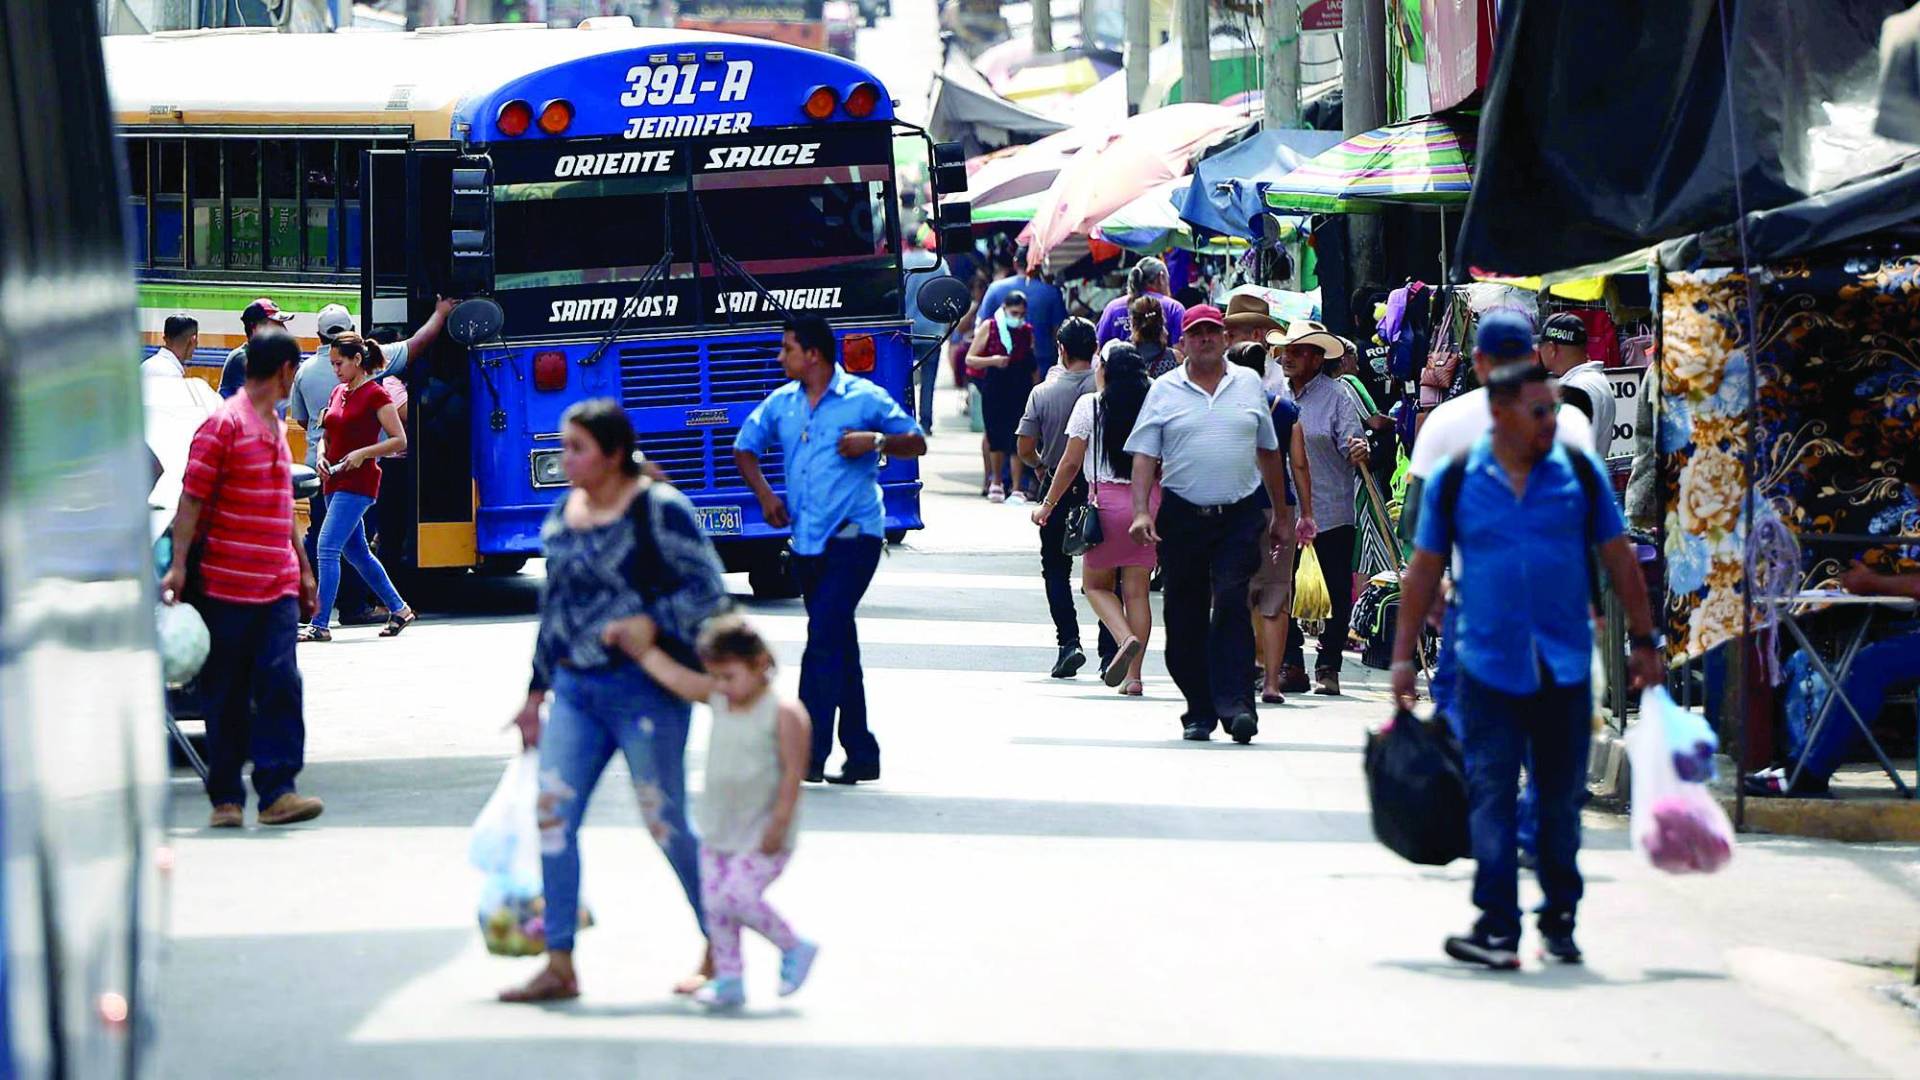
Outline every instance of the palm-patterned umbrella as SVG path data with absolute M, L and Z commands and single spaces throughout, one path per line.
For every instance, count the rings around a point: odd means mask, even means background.
M 1326 214 L 1377 211 L 1391 205 L 1465 206 L 1470 191 L 1477 116 L 1427 117 L 1383 127 L 1353 137 L 1311 159 L 1267 186 L 1266 203 L 1274 209 Z

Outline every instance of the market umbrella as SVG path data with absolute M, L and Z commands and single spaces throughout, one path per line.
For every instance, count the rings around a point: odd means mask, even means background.
M 1218 236 L 1197 239 L 1191 226 L 1181 218 L 1177 208 L 1186 196 L 1192 177 L 1183 177 L 1155 186 L 1100 221 L 1093 232 L 1097 237 L 1132 251 L 1155 255 L 1173 248 L 1231 256 L 1247 249 L 1249 243 L 1242 238 Z M 1295 228 L 1304 223 L 1304 219 L 1292 219 Z
M 1038 191 L 1006 199 L 983 206 L 975 206 L 971 221 L 976 225 L 1026 224 L 1031 221 L 1045 196 L 1045 191 Z
M 1030 144 L 989 155 L 978 170 L 970 175 L 967 194 L 978 218 L 980 210 L 996 203 L 1046 191 L 1069 159 L 1100 131 L 1084 127 L 1074 127 L 1049 135 Z
M 1097 223 L 1155 185 L 1188 173 L 1193 158 L 1201 151 L 1247 128 L 1249 120 L 1230 109 L 1203 103 L 1180 103 L 1131 117 L 1089 142 L 1060 169 L 1031 223 L 1020 237 L 1029 247 L 1029 270 L 1042 264 L 1048 252 L 1071 235 L 1085 235 Z
M 1269 208 L 1327 214 L 1377 211 L 1394 204 L 1463 207 L 1469 197 L 1475 133 L 1473 117 L 1427 117 L 1375 129 L 1349 139 L 1307 161 L 1268 185 L 1265 198 Z
M 997 88 L 1009 100 L 1022 101 L 1062 94 L 1075 94 L 1090 89 L 1115 71 L 1115 67 L 1081 56 L 1061 63 L 1036 64 L 1023 67 Z
M 1204 231 L 1254 240 L 1258 238 L 1257 218 L 1270 211 L 1264 198 L 1267 188 L 1310 159 L 1342 142 L 1339 133 L 1301 129 L 1268 129 L 1232 147 L 1209 154 L 1194 166 L 1194 181 L 1178 205 L 1183 219 Z

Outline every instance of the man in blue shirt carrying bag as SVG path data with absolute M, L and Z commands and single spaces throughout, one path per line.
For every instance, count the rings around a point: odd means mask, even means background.
M 1572 931 L 1584 884 L 1576 864 L 1591 728 L 1590 664 L 1593 649 L 1590 551 L 1597 552 L 1627 612 L 1633 647 L 1631 673 L 1636 690 L 1662 679 L 1645 588 L 1627 539 L 1622 514 L 1604 489 L 1583 482 L 1571 450 L 1555 441 L 1555 392 L 1544 369 L 1526 362 L 1499 368 L 1487 379 L 1494 429 L 1463 456 L 1444 464 L 1426 486 L 1412 561 L 1405 575 L 1391 674 L 1395 700 L 1410 708 L 1415 697 L 1414 645 L 1432 607 L 1450 554 L 1458 550 L 1456 652 L 1461 672 L 1457 696 L 1468 777 L 1472 847 L 1477 862 L 1472 899 L 1482 913 L 1471 934 L 1447 938 L 1446 951 L 1457 960 L 1500 969 L 1517 969 L 1521 917 L 1518 905 L 1515 799 L 1521 761 L 1529 748 L 1539 794 L 1539 878 L 1545 898 L 1538 920 L 1544 953 L 1569 964 L 1582 959 Z
M 817 316 L 799 316 L 786 324 L 780 357 L 785 374 L 794 381 L 774 391 L 748 418 L 734 443 L 734 456 L 742 476 L 758 498 L 768 526 L 792 528 L 791 546 L 808 616 L 808 638 L 802 661 L 800 697 L 811 718 L 813 742 L 807 780 L 849 784 L 880 778 L 879 746 L 868 727 L 855 614 L 874 575 L 885 540 L 885 516 L 878 472 L 884 457 L 921 457 L 927 441 L 912 417 L 875 382 L 848 374 L 837 364 L 838 346 L 831 325 Z M 763 474 L 759 457 L 777 443 L 786 461 L 786 501 L 775 493 Z M 846 760 L 840 774 L 825 776 L 837 715 Z

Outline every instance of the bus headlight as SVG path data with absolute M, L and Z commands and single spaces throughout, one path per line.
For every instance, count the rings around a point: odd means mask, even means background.
M 563 467 L 563 450 L 538 450 L 530 454 L 532 484 L 537 488 L 564 486 L 568 483 Z

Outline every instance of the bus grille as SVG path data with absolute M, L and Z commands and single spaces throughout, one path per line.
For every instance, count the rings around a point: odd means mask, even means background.
M 706 472 L 706 433 L 701 431 L 640 433 L 638 441 L 647 458 L 664 470 L 672 483 L 683 491 L 702 491 L 708 488 Z
M 619 352 L 622 404 L 628 408 L 679 406 L 698 406 L 702 399 L 701 360 L 697 347 L 689 345 L 636 345 L 622 348 Z
M 716 489 L 744 489 L 746 484 L 733 458 L 732 448 L 739 428 L 725 428 L 714 431 L 714 485 Z M 784 484 L 784 453 L 779 447 L 770 447 L 760 457 L 761 468 L 769 483 L 777 487 Z
M 757 403 L 788 381 L 779 362 L 780 341 L 771 340 L 719 343 L 708 348 L 709 393 L 712 404 Z

